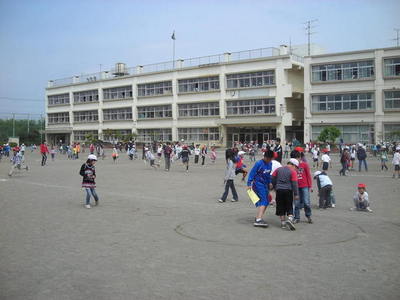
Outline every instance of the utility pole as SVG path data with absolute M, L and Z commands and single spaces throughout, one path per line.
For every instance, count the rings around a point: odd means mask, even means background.
M 308 36 L 308 56 L 312 55 L 311 54 L 311 35 L 315 34 L 316 33 L 311 31 L 315 26 L 311 25 L 314 23 L 318 21 L 318 19 L 312 19 L 314 20 L 309 20 L 303 24 L 307 25 L 306 26 L 305 28 L 307 36 Z
M 396 44 L 398 48 L 400 44 L 400 38 L 399 34 L 400 30 L 399 28 L 394 28 L 394 31 L 396 31 L 396 38 L 391 40 L 396 41 Z
M 28 114 L 27 121 L 28 122 L 27 125 L 27 132 L 29 136 L 30 128 L 30 114 Z

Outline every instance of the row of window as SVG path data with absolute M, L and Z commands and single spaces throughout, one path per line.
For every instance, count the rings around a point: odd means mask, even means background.
M 312 74 L 312 82 L 337 81 L 348 80 L 370 79 L 374 78 L 375 71 L 374 62 L 373 60 L 367 60 L 365 61 L 351 62 L 332 64 L 328 64 L 318 65 L 312 66 L 311 72 Z M 400 58 L 390 58 L 388 59 L 384 59 L 384 63 L 383 70 L 384 77 L 400 77 Z
M 348 93 L 346 94 L 313 95 L 311 101 L 311 106 L 312 112 L 344 111 L 356 111 L 363 110 L 370 111 L 374 110 L 374 93 Z M 400 109 L 400 91 L 384 91 L 384 109 L 388 110 L 393 109 Z
M 272 69 L 271 71 L 249 72 L 250 73 L 231 74 L 227 75 L 227 88 L 243 88 L 269 86 L 275 84 L 275 73 Z M 190 93 L 214 91 L 219 91 L 220 87 L 219 76 L 211 76 L 207 77 L 186 79 L 182 79 L 178 80 L 178 89 L 179 93 Z M 138 84 L 137 88 L 139 97 L 163 95 L 172 95 L 172 81 L 164 81 L 162 82 L 144 84 Z M 132 86 L 126 86 L 103 89 L 103 94 L 104 100 L 113 100 L 130 99 L 133 97 Z M 99 98 L 98 89 L 92 90 L 76 92 L 73 93 L 74 103 L 85 103 L 98 102 Z M 56 95 L 48 96 L 48 106 L 61 105 L 70 103 L 69 94 Z

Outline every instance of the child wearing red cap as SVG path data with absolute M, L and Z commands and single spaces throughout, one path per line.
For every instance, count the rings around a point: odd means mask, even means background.
M 357 193 L 354 195 L 353 199 L 355 207 L 351 208 L 351 210 L 364 211 L 372 212 L 372 211 L 369 206 L 369 201 L 368 194 L 366 191 L 366 185 L 363 183 L 359 183 L 357 187 L 358 189 Z

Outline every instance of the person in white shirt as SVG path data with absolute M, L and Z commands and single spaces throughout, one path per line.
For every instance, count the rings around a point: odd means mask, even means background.
M 397 173 L 397 178 L 400 178 L 400 146 L 397 146 L 396 148 L 396 152 L 394 153 L 392 162 L 394 166 L 394 169 L 393 178 L 395 178 L 395 174 Z
M 318 169 L 319 165 L 319 149 L 317 147 L 313 147 L 311 151 L 313 160 L 313 168 L 315 168 L 315 164 Z
M 364 211 L 372 212 L 371 208 L 370 210 L 370 205 L 369 201 L 368 194 L 366 191 L 366 185 L 363 183 L 359 183 L 357 187 L 358 189 L 357 193 L 353 196 L 354 206 L 351 210 Z
M 328 150 L 326 149 L 323 150 L 324 154 L 321 156 L 322 166 L 322 170 L 326 171 L 326 169 L 327 171 L 331 162 L 331 159 L 328 153 Z

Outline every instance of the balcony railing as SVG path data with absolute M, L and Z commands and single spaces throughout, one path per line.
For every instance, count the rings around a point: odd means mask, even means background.
M 125 68 L 123 72 L 117 72 L 115 68 L 108 71 L 94 73 L 59 79 L 49 81 L 48 88 L 75 84 L 92 82 L 100 80 L 105 80 L 147 73 L 167 71 L 177 70 L 185 68 L 215 65 L 228 62 L 278 56 L 280 55 L 280 49 L 272 47 L 264 48 L 235 52 L 184 59 L 179 59 L 174 61 L 170 61 L 134 67 Z M 292 60 L 303 63 L 303 57 L 293 54 L 290 55 Z

